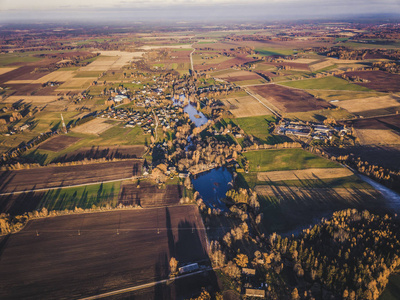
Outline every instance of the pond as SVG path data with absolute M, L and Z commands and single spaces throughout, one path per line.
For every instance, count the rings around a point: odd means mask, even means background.
M 225 198 L 227 191 L 232 187 L 231 183 L 233 179 L 232 175 L 227 168 L 223 167 L 219 167 L 210 171 L 202 173 L 196 176 L 192 179 L 192 183 L 196 191 L 198 191 L 201 197 L 206 205 L 212 208 L 218 208 L 223 211 L 228 211 L 228 209 L 224 202 L 219 199 Z
M 179 99 L 174 99 L 173 104 L 176 106 L 183 106 L 183 108 L 184 112 L 188 114 L 190 119 L 195 125 L 196 127 L 200 127 L 208 122 L 208 118 L 201 112 L 197 110 L 195 106 L 190 103 L 185 106 L 182 105 L 184 105 L 185 97 L 184 95 L 180 95 Z

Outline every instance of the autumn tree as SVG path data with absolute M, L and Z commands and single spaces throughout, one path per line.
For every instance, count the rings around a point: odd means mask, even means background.
M 178 271 L 177 267 L 178 265 L 178 261 L 173 257 L 171 257 L 170 260 L 169 264 L 170 266 L 171 277 L 173 277 L 177 275 Z

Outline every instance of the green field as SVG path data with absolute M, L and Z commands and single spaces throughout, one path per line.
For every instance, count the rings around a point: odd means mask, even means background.
M 315 96 L 316 97 L 321 98 L 327 101 L 336 100 L 344 100 L 361 99 L 369 97 L 378 97 L 386 95 L 385 93 L 381 93 L 372 91 L 370 92 L 356 91 L 344 91 L 346 90 L 339 91 L 335 91 L 313 90 L 305 90 L 309 93 Z
M 250 169 L 248 170 L 251 172 L 275 171 L 282 170 L 295 170 L 313 168 L 335 168 L 340 165 L 329 160 L 315 155 L 301 149 L 281 149 L 279 150 L 262 150 L 245 152 L 244 155 L 249 162 Z
M 7 66 L 14 63 L 24 63 L 35 62 L 40 60 L 43 58 L 40 58 L 29 55 L 25 53 L 17 54 L 10 54 L 6 53 L 8 54 L 1 54 L 0 57 L 0 67 L 3 66 Z
M 49 210 L 63 210 L 67 209 L 72 210 L 76 207 L 84 209 L 90 208 L 94 205 L 98 207 L 103 207 L 107 205 L 113 207 L 117 206 L 119 190 L 121 182 L 113 182 L 111 183 L 105 183 L 72 188 L 52 190 L 46 192 L 38 206 L 39 210 L 44 207 Z
M 259 49 L 255 49 L 256 54 L 262 55 L 265 56 L 269 56 L 278 55 L 282 56 L 291 55 L 293 54 L 293 50 L 289 49 L 268 48 L 257 48 Z
M 260 79 L 247 80 L 239 81 L 235 81 L 234 84 L 241 86 L 254 85 L 261 84 L 265 84 L 266 82 L 266 80 L 260 78 Z
M 75 74 L 74 78 L 78 78 L 95 77 L 95 78 L 99 77 L 102 72 L 98 71 L 80 71 Z
M 269 144 L 271 145 L 291 141 L 290 139 L 284 136 L 279 136 L 271 134 L 272 129 L 271 124 L 275 122 L 276 120 L 274 116 L 255 116 L 253 117 L 249 117 L 233 119 L 226 119 L 225 122 L 227 123 L 232 122 L 238 125 L 242 129 L 249 135 L 253 135 L 258 142 L 262 144 Z
M 343 79 L 331 76 L 332 77 L 328 77 L 316 79 L 311 79 L 280 83 L 282 85 L 295 88 L 302 89 L 311 89 L 340 90 L 363 91 L 369 91 L 371 90 L 362 86 L 350 83 Z
M 50 163 L 57 158 L 82 148 L 88 148 L 100 146 L 136 145 L 144 145 L 146 140 L 150 142 L 150 134 L 144 134 L 142 129 L 140 127 L 128 128 L 123 128 L 123 124 L 116 122 L 118 124 L 104 132 L 98 136 L 94 135 L 71 132 L 68 133 L 68 135 L 81 138 L 80 140 L 63 150 L 56 152 L 36 148 L 26 152 L 23 156 L 28 162 L 37 162 L 43 165 Z M 162 137 L 162 129 L 159 129 L 158 136 Z

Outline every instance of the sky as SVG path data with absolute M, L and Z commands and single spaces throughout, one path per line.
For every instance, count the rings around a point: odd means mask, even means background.
M 85 20 L 90 21 L 124 21 L 128 22 L 141 21 L 189 21 L 258 20 L 268 20 L 314 18 L 324 18 L 335 16 L 374 14 L 400 14 L 400 0 L 250 0 L 246 1 L 242 0 L 0 0 L 0 20 L 4 22 L 16 20 L 25 21 Z

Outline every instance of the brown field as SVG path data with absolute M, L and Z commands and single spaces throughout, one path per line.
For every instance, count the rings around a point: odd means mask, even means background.
M 237 65 L 241 65 L 249 62 L 256 61 L 255 59 L 246 57 L 245 55 L 241 55 L 241 56 L 238 55 L 237 57 L 224 61 L 218 64 L 195 65 L 194 64 L 194 69 L 197 71 L 202 71 L 207 70 L 211 68 L 217 69 L 218 70 L 227 69 Z
M 377 146 L 359 146 L 338 148 L 336 147 L 330 147 L 326 149 L 328 153 L 331 153 L 338 156 L 341 155 L 348 155 L 351 153 L 357 153 L 357 157 L 359 157 L 363 160 L 368 162 L 373 165 L 377 165 L 394 170 L 400 170 L 400 146 Z
M 261 104 L 251 96 L 238 97 L 225 99 L 221 100 L 224 104 L 235 117 L 239 118 L 244 117 L 257 116 L 266 115 L 270 115 L 271 111 Z
M 10 84 L 29 84 L 34 83 L 34 80 L 9 80 L 11 81 L 7 81 L 5 84 L 9 85 Z
M 80 138 L 69 136 L 64 135 L 60 135 L 46 141 L 39 146 L 40 149 L 54 151 L 52 152 L 57 152 L 67 148 L 75 143 L 80 140 Z
M 140 187 L 138 188 L 136 183 L 130 183 L 121 185 L 121 190 L 119 196 L 119 203 L 126 205 L 139 205 L 145 208 L 148 207 L 166 206 L 176 204 L 178 204 L 180 199 L 182 196 L 181 187 L 178 185 L 167 185 L 163 188 L 158 188 L 158 186 L 146 181 L 142 181 L 144 182 L 140 182 Z
M 52 167 L 43 167 L 28 169 L 9 171 L 4 171 L 0 172 L 0 192 L 2 193 L 51 188 L 100 182 L 114 180 L 126 179 L 139 174 L 141 171 L 142 160 L 136 159 L 127 160 L 112 162 L 70 166 Z
M 282 60 L 285 62 L 294 62 L 300 64 L 309 64 L 313 63 L 317 61 L 317 59 L 312 59 L 302 58 L 298 58 L 300 59 L 290 60 Z
M 30 96 L 36 94 L 36 90 L 37 91 L 43 88 L 41 84 L 7 84 L 7 87 L 14 91 L 16 91 L 11 95 L 22 96 Z
M 32 83 L 37 83 L 41 84 L 45 83 L 49 81 L 65 82 L 73 78 L 75 74 L 75 71 L 55 71 L 42 77 L 38 79 L 33 81 Z
M 79 69 L 79 71 L 105 71 L 109 70 L 112 65 L 118 60 L 118 57 L 114 56 L 101 56 L 97 58 L 97 59 L 86 66 Z
M 400 92 L 400 74 L 394 74 L 381 71 L 356 71 L 354 72 L 347 72 L 346 75 L 349 76 L 359 76 L 360 78 L 369 80 L 369 83 L 354 83 L 377 91 L 384 92 Z
M 395 115 L 391 116 L 388 116 L 372 118 L 368 118 L 362 119 L 363 118 L 352 120 L 339 122 L 342 124 L 344 124 L 350 127 L 352 126 L 356 129 L 380 129 L 384 130 L 388 129 L 392 129 L 397 131 L 400 132 L 400 115 Z
M 48 218 L 31 221 L 20 233 L 1 238 L 2 248 L 2 258 L 0 262 L 0 299 L 76 299 L 168 278 L 169 271 L 169 259 L 173 256 L 182 264 L 204 260 L 207 261 L 205 230 L 196 206 L 176 206 L 168 208 L 146 209 L 85 214 Z
M 339 106 L 343 108 L 352 113 L 357 113 L 363 115 L 362 111 L 383 110 L 389 108 L 393 108 L 398 107 L 400 111 L 400 97 L 393 95 L 387 95 L 389 96 L 376 97 L 372 97 L 360 99 L 350 100 L 346 100 L 335 103 L 335 105 Z
M 93 134 L 98 135 L 112 127 L 116 125 L 118 123 L 109 122 L 109 120 L 100 118 L 95 118 L 94 120 L 87 122 L 72 129 L 73 132 L 75 132 L 87 134 Z
M 358 137 L 361 145 L 374 145 L 378 144 L 389 145 L 400 145 L 400 134 L 396 133 L 391 130 L 373 129 L 356 129 L 356 137 Z
M 333 63 L 331 60 L 325 60 L 320 62 L 314 63 L 309 65 L 309 69 L 314 72 L 315 71 L 328 67 L 334 64 Z
M 306 111 L 322 109 L 327 108 L 332 106 L 324 101 L 317 99 L 310 94 L 301 90 L 293 89 L 288 88 L 273 84 L 267 84 L 269 85 L 254 86 L 249 88 L 253 91 L 258 94 L 272 104 L 282 112 L 302 112 Z
M 348 121 L 344 121 L 340 123 L 345 124 L 348 126 L 353 126 L 356 131 L 356 135 L 360 140 L 361 145 L 388 144 L 400 144 L 400 115 L 394 115 L 390 116 L 382 117 L 359 119 Z
M 354 174 L 346 168 L 311 168 L 313 169 L 295 170 L 282 171 L 260 172 L 257 173 L 257 179 L 260 181 L 277 181 L 294 180 L 317 179 L 323 179 L 340 178 L 350 176 Z
M 11 71 L 15 70 L 15 69 L 19 67 L 3 67 L 1 68 L 0 69 L 0 75 L 2 75 Z
M 285 66 L 291 68 L 289 69 L 304 71 L 310 71 L 309 65 L 301 63 L 296 63 L 296 61 L 282 61 L 284 62 L 279 62 L 273 63 L 275 62 L 268 62 L 264 64 L 277 67 L 280 66 Z
M 142 157 L 145 151 L 144 146 L 140 145 L 129 146 L 127 145 L 118 146 L 102 147 L 99 146 L 95 147 L 89 147 L 81 148 L 57 158 L 53 162 L 62 162 L 81 161 L 85 159 L 97 159 L 104 158 L 111 159 L 115 158 L 122 159 L 134 158 L 138 158 Z
M 41 203 L 46 195 L 46 192 L 29 192 L 25 193 L 10 195 L 6 195 L 0 196 L 0 212 L 3 213 L 9 214 L 13 216 L 19 215 L 23 215 L 25 213 L 34 211 L 41 207 Z
M 34 72 L 35 69 L 41 67 L 47 67 L 54 63 L 58 61 L 57 59 L 43 59 L 43 60 L 31 63 L 27 63 L 20 66 L 15 69 L 3 74 L 0 74 L 0 84 L 4 83 L 11 80 L 35 80 L 46 75 L 51 72 Z
M 26 103 L 39 104 L 44 104 L 55 101 L 60 97 L 56 96 L 10 96 L 5 99 L 1 101 L 4 103 L 14 103 L 14 102 L 22 100 L 23 101 Z
M 57 91 L 59 91 L 67 89 L 75 90 L 84 89 L 88 88 L 93 81 L 98 79 L 96 78 L 98 77 L 87 78 L 89 77 L 85 77 L 83 78 L 72 78 L 67 81 L 59 86 L 57 89 Z
M 242 81 L 249 80 L 257 80 L 257 79 L 261 80 L 264 79 L 257 74 L 252 72 L 242 71 L 237 71 L 239 72 L 230 73 L 218 76 L 220 78 L 227 81 L 232 82 Z

